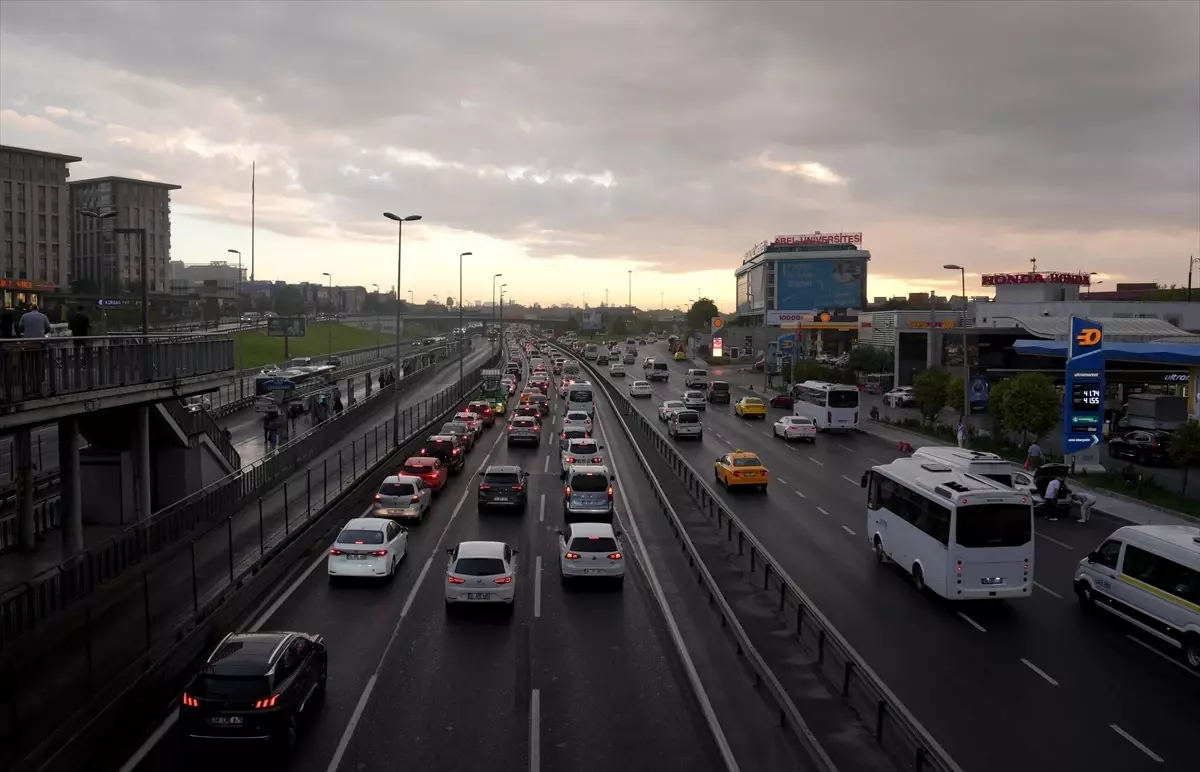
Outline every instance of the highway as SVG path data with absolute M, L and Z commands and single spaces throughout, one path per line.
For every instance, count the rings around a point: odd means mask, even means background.
M 653 500 L 628 444 L 613 429 L 607 432 L 618 487 L 617 510 L 630 563 L 624 588 L 562 588 L 557 575 L 557 530 L 562 524 L 562 489 L 558 474 L 556 431 L 563 407 L 556 401 L 554 418 L 547 421 L 540 447 L 505 447 L 503 423 L 485 430 L 462 473 L 440 494 L 426 523 L 410 529 L 408 555 L 392 583 L 331 586 L 325 571 L 325 550 L 315 551 L 275 599 L 251 618 L 248 628 L 315 631 L 325 636 L 330 652 L 329 694 L 285 768 L 294 772 L 488 769 L 655 772 L 670 770 L 713 772 L 727 768 L 684 676 L 653 594 L 663 564 L 647 571 L 648 552 L 636 548 L 630 502 Z M 443 601 L 445 549 L 471 538 L 505 541 L 520 551 L 516 608 L 512 618 L 476 612 L 447 616 Z M 733 676 L 730 690 L 712 698 L 724 715 L 740 715 L 749 726 L 733 736 L 744 770 L 806 770 L 744 677 Z M 473 496 L 478 472 L 490 464 L 518 464 L 531 473 L 527 512 L 478 514 Z M 175 730 L 173 712 L 122 768 L 122 772 L 176 771 L 191 756 Z M 718 651 L 704 654 L 723 674 L 739 672 L 731 651 L 723 656 L 721 637 L 698 592 L 689 589 L 711 629 L 690 634 L 688 648 L 711 642 Z M 602 404 L 597 413 L 601 426 L 615 420 Z
M 717 493 L 958 763 L 971 772 L 1060 768 L 1067 758 L 1072 768 L 1134 772 L 1141 770 L 1194 770 L 1197 757 L 1195 736 L 1200 707 L 1200 679 L 1167 650 L 1107 619 L 1083 618 L 1072 590 L 1073 569 L 1119 524 L 1101 516 L 1084 525 L 1073 521 L 1039 522 L 1035 546 L 1037 592 L 1031 599 L 1003 604 L 954 604 L 918 595 L 898 568 L 876 565 L 863 533 L 867 513 L 858 479 L 867 467 L 899 457 L 893 446 L 864 434 L 820 436 L 815 446 L 788 445 L 771 436 L 771 425 L 783 411 L 773 409 L 765 422 L 737 419 L 730 406 L 710 405 L 703 416 L 704 440 L 679 440 L 676 446 L 706 480 L 717 456 L 736 447 L 757 452 L 773 474 L 767 494 Z M 653 421 L 661 401 L 680 397 L 686 368 L 705 365 L 671 361 L 664 344 L 643 347 L 623 383 L 641 377 L 640 357 L 650 355 L 671 363 L 671 382 L 653 384 L 655 397 L 635 403 Z M 735 387 L 734 400 L 749 392 Z

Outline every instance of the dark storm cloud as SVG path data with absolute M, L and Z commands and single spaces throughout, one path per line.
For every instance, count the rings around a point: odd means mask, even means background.
M 297 174 L 295 195 L 317 203 L 315 215 L 266 220 L 281 231 L 304 234 L 333 222 L 344 233 L 386 237 L 379 202 L 410 201 L 434 222 L 530 243 L 530 252 L 665 261 L 664 270 L 724 268 L 754 241 L 782 230 L 869 228 L 873 220 L 987 222 L 998 232 L 1197 229 L 1200 217 L 1200 3 L 899 3 L 609 2 L 351 3 L 310 1 L 295 3 L 4 2 L 4 43 L 70 52 L 93 62 L 95 86 L 122 82 L 122 97 L 147 111 L 139 130 L 155 134 L 154 116 L 186 115 L 186 126 L 214 143 L 272 143 L 279 164 Z M 135 146 L 115 150 L 121 162 L 194 186 L 226 187 L 245 160 L 228 153 L 202 160 L 175 150 L 148 160 Z M 5 76 L 0 100 L 53 98 L 52 69 L 28 66 L 21 82 Z M 779 165 L 822 164 L 847 183 L 831 185 L 762 168 L 759 158 Z M 254 136 L 255 122 L 228 119 L 241 110 L 270 123 L 283 135 Z M 104 97 L 93 93 L 84 112 L 107 122 Z M 397 150 L 428 154 L 425 165 L 399 162 Z M 209 113 L 195 93 L 234 104 Z M 141 77 L 104 76 L 102 69 Z

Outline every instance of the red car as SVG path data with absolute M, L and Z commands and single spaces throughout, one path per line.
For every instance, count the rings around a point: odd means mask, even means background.
M 769 400 L 770 407 L 792 409 L 793 407 L 794 401 L 792 396 L 788 394 L 777 394 Z
M 448 477 L 447 469 L 440 459 L 428 456 L 410 458 L 404 462 L 401 474 L 419 477 L 436 493 L 441 492 L 446 485 Z

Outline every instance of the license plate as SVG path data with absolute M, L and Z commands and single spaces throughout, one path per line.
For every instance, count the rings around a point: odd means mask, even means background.
M 584 575 L 597 575 L 602 572 L 598 569 L 584 569 Z
M 488 600 L 491 596 L 487 593 L 467 593 L 468 600 Z
M 364 560 L 368 558 L 368 555 L 360 554 L 350 554 L 346 556 L 348 560 Z
M 492 499 L 496 502 L 508 502 L 510 499 L 507 497 L 497 496 Z
M 756 473 L 752 472 L 748 472 L 744 473 L 745 477 L 750 478 L 755 477 L 758 475 Z
M 214 726 L 240 726 L 244 724 L 244 717 L 240 716 L 218 716 L 208 718 L 208 724 Z

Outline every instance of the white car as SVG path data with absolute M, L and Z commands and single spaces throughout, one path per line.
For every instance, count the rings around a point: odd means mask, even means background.
M 683 393 L 680 399 L 688 410 L 706 411 L 707 399 L 704 391 L 689 390 Z
M 883 399 L 886 405 L 897 408 L 908 407 L 912 407 L 916 405 L 916 398 L 912 387 L 908 386 L 901 386 L 893 389 L 883 395 Z
M 625 377 L 626 373 L 624 365 L 619 362 L 614 362 L 609 368 L 609 374 L 613 377 Z
M 396 567 L 406 554 L 408 530 L 392 520 L 372 517 L 350 519 L 336 538 L 329 552 L 327 563 L 328 574 L 331 580 L 343 577 L 367 577 L 392 578 Z
M 692 409 L 674 411 L 667 422 L 668 430 L 668 435 L 674 439 L 678 439 L 682 437 L 693 437 L 701 440 L 704 434 L 699 412 Z
M 582 464 L 606 464 L 603 453 L 604 447 L 593 438 L 570 439 L 566 446 L 562 448 L 560 455 L 561 470 L 560 477 L 565 476 L 568 468 L 573 465 Z
M 433 491 L 423 479 L 414 475 L 399 474 L 390 475 L 383 480 L 374 498 L 371 508 L 371 517 L 383 519 L 409 519 L 422 522 L 432 503 Z
M 652 388 L 648 381 L 642 380 L 636 380 L 630 384 L 629 393 L 631 397 L 644 397 L 648 398 L 652 396 Z
M 688 408 L 681 400 L 667 400 L 662 403 L 658 409 L 658 414 L 659 420 L 664 422 L 668 421 L 673 413 Z
M 574 410 L 568 410 L 563 417 L 562 428 L 565 430 L 571 428 L 581 428 L 585 430 L 590 434 L 593 429 L 593 421 L 586 411 Z
M 773 435 L 789 442 L 796 440 L 803 440 L 814 444 L 817 437 L 817 428 L 813 420 L 806 416 L 785 416 L 776 421 L 773 428 Z
M 613 580 L 620 588 L 625 575 L 625 561 L 620 540 L 621 532 L 614 530 L 611 524 L 596 522 L 580 522 L 566 525 L 559 533 L 560 576 L 564 584 L 579 579 Z
M 447 612 L 460 605 L 503 605 L 507 614 L 513 611 L 516 591 L 516 569 L 515 556 L 520 553 L 505 543 L 492 541 L 467 541 L 447 550 L 449 558 L 446 570 L 445 601 Z
M 464 411 L 455 414 L 453 421 L 467 424 L 475 432 L 476 436 L 482 434 L 484 428 L 483 423 L 483 416 L 474 412 Z

